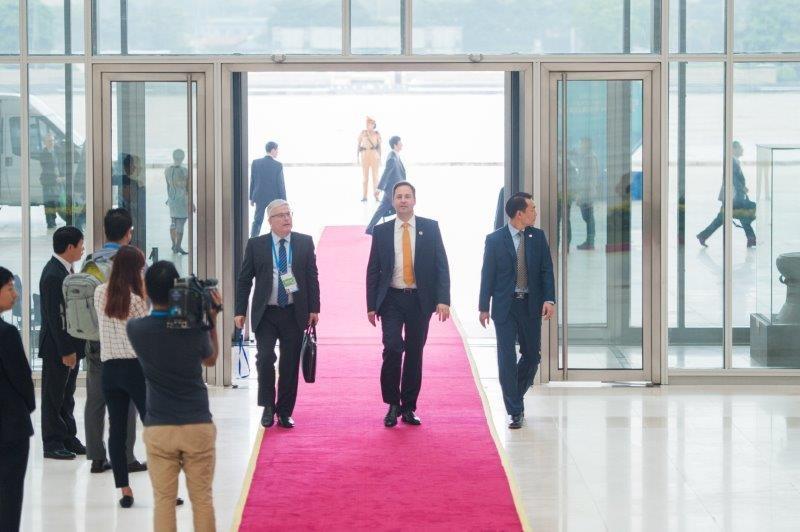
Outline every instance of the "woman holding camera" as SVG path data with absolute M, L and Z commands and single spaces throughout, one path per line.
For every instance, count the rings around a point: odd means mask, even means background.
M 127 423 L 129 405 L 133 400 L 142 421 L 145 415 L 146 402 L 145 379 L 139 362 L 127 336 L 126 327 L 128 320 L 146 316 L 148 311 L 142 274 L 145 263 L 143 252 L 132 246 L 122 246 L 115 256 L 109 281 L 95 289 L 94 300 L 99 322 L 102 367 L 102 387 L 109 415 L 109 454 L 116 486 L 122 490 L 122 497 L 119 502 L 121 507 L 128 508 L 133 504 L 133 493 L 129 485 L 126 453 Z

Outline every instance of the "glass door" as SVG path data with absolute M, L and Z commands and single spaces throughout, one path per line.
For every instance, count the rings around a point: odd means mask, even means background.
M 198 263 L 198 257 L 206 257 L 207 228 L 201 221 L 210 218 L 205 210 L 207 191 L 214 188 L 206 186 L 205 136 L 206 132 L 205 75 L 201 73 L 132 73 L 104 72 L 100 74 L 102 135 L 100 180 L 96 189 L 95 241 L 100 242 L 102 235 L 102 214 L 109 208 L 123 207 L 131 213 L 134 221 L 133 245 L 141 249 L 151 263 L 161 259 L 173 261 L 181 275 L 204 274 L 206 269 Z
M 630 72 L 549 72 L 549 186 L 553 219 L 550 232 L 554 250 L 559 306 L 558 319 L 551 325 L 550 380 L 651 381 L 652 377 L 652 251 L 651 240 L 653 211 L 649 197 L 653 190 L 652 77 L 648 71 Z

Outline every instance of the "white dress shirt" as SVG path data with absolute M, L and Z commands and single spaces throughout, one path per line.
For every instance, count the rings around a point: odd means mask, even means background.
M 54 253 L 53 256 L 54 257 L 64 266 L 68 273 L 69 272 L 73 272 L 73 265 L 69 262 L 65 260 L 60 256 L 59 255 Z
M 417 288 L 416 284 L 407 285 L 404 280 L 403 271 L 403 246 L 402 242 L 403 234 L 402 220 L 395 218 L 394 239 L 394 248 L 395 258 L 392 279 L 390 287 L 399 289 L 408 288 Z M 408 222 L 412 257 L 412 266 L 414 263 L 415 248 L 416 236 L 416 219 L 413 215 Z
M 275 234 L 271 233 L 275 254 L 273 257 L 273 271 L 272 288 L 268 302 L 268 305 L 278 306 L 277 305 L 278 284 L 280 280 L 280 274 L 276 258 L 279 257 L 280 251 L 280 240 L 282 239 Z M 291 233 L 284 238 L 287 257 L 287 272 L 291 272 L 292 264 L 288 261 L 290 254 L 290 247 Z M 287 291 L 288 299 L 288 304 L 293 304 L 293 295 Z M 268 251 L 272 255 L 272 248 Z

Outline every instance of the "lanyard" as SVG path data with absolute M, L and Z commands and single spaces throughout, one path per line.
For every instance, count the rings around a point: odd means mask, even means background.
M 168 311 L 162 311 L 154 310 L 152 311 L 151 312 L 151 316 L 157 318 L 166 318 L 170 315 Z
M 120 245 L 116 243 L 111 242 L 110 243 L 106 243 L 103 247 L 107 249 L 111 249 L 118 250 L 122 247 Z
M 291 270 L 292 258 L 292 252 L 290 242 L 287 242 L 288 246 L 287 257 L 287 272 Z M 274 238 L 270 238 L 274 262 L 274 266 L 277 267 L 278 263 L 278 256 L 276 250 Z

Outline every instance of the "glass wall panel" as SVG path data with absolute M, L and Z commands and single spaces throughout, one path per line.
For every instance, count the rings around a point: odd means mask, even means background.
M 86 217 L 85 136 L 85 66 L 78 64 L 38 64 L 29 66 L 29 171 L 31 262 L 30 268 L 31 284 L 31 357 L 38 353 L 38 332 L 41 322 L 39 295 L 39 280 L 43 267 L 52 255 L 52 234 L 57 227 L 73 225 L 85 231 Z
M 28 45 L 30 54 L 84 54 L 84 19 L 83 0 L 28 0 Z
M 400 54 L 402 45 L 401 30 L 401 0 L 351 0 L 351 52 L 355 54 Z
M 660 0 L 463 0 L 441 0 L 434 2 L 415 2 L 413 8 L 413 47 L 416 54 L 452 54 L 477 52 L 498 54 L 517 53 L 646 53 L 658 51 L 658 27 L 655 21 L 660 9 Z
M 674 53 L 723 53 L 725 49 L 725 0 L 670 0 L 670 51 Z
M 2 318 L 8 323 L 12 323 L 20 329 L 22 325 L 22 287 L 20 279 L 23 275 L 21 258 L 22 254 L 21 225 L 22 221 L 21 206 L 21 155 L 19 130 L 20 110 L 20 65 L 0 65 L 0 265 L 10 270 L 15 276 L 15 283 L 20 296 L 12 311 L 2 314 Z M 12 136 L 12 126 L 17 123 L 16 136 Z
M 752 53 L 769 52 L 773 53 L 800 52 L 800 33 L 798 29 L 800 25 L 800 9 L 796 1 L 790 0 L 736 0 L 734 6 L 734 51 L 738 53 Z
M 19 4 L 18 0 L 5 0 L 0 2 L 0 54 L 7 54 L 11 55 L 20 53 L 19 42 Z
M 670 68 L 669 117 L 670 150 L 669 157 L 668 254 L 669 366 L 676 368 L 722 368 L 724 364 L 723 341 L 724 305 L 723 229 L 721 223 L 720 191 L 723 180 L 724 134 L 724 65 L 720 63 L 671 63 Z
M 222 54 L 245 53 L 340 54 L 341 50 L 342 3 L 338 0 L 276 0 L 268 2 L 261 0 L 227 0 L 223 5 L 217 0 L 141 0 L 125 2 L 95 0 L 96 22 L 96 49 L 98 54 Z M 126 13 L 120 12 L 124 4 Z
M 733 319 L 734 367 L 800 367 L 800 254 L 800 164 L 800 63 L 748 63 L 735 65 L 734 73 L 733 220 Z

